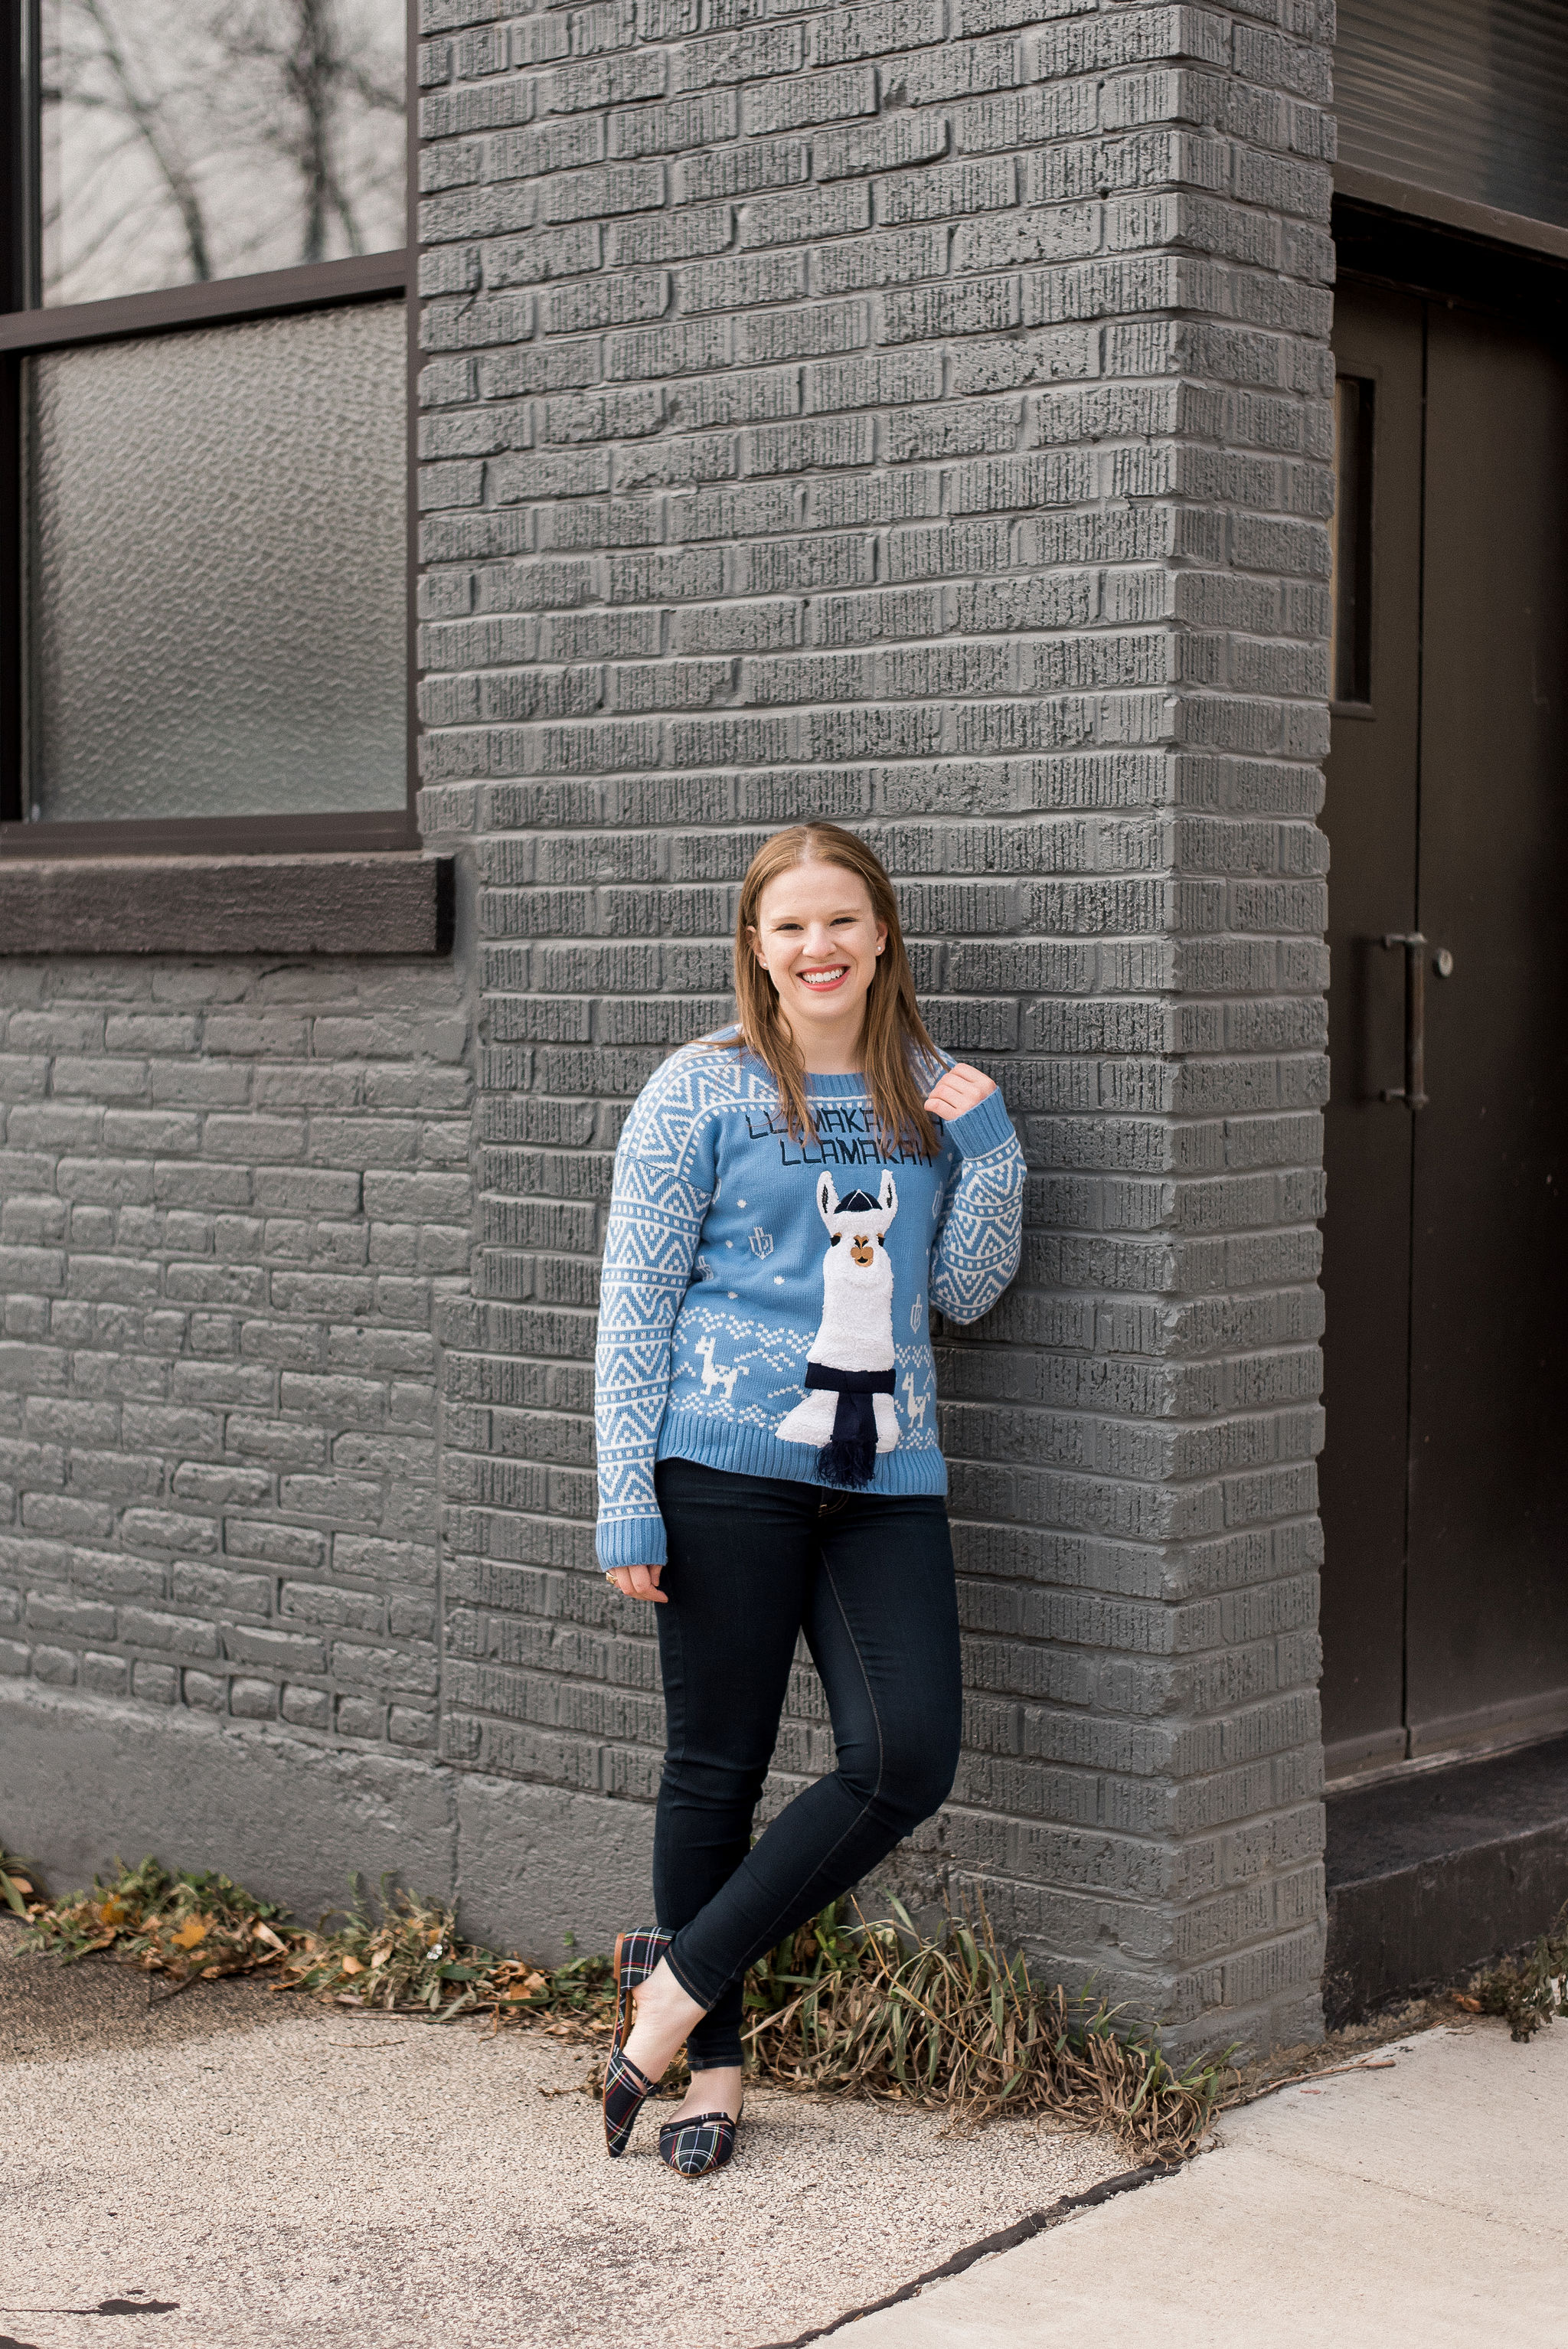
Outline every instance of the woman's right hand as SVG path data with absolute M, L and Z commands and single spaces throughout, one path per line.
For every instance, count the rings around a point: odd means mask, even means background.
M 668 1603 L 667 1596 L 657 1588 L 664 1565 L 637 1564 L 611 1570 L 605 1578 L 624 1596 L 659 1603 Z

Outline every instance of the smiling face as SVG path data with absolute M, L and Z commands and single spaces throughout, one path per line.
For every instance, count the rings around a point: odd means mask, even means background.
M 761 894 L 750 944 L 778 992 L 780 1009 L 810 1071 L 827 1074 L 851 1067 L 863 1021 L 865 1002 L 887 935 L 886 926 L 876 919 L 868 890 L 859 875 L 837 864 L 815 862 L 798 865 L 776 876 Z

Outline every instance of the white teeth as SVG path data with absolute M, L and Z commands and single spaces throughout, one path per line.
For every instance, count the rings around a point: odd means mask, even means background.
M 802 984 L 814 987 L 835 982 L 844 975 L 848 966 L 823 971 L 802 972 L 799 974 Z

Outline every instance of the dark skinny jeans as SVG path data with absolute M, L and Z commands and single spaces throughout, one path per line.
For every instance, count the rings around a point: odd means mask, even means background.
M 739 2064 L 744 1971 L 794 1929 L 861 1879 L 946 1798 L 954 1776 L 960 1740 L 961 1678 L 954 1568 L 944 1503 L 938 1497 L 825 1492 L 815 1485 L 723 1472 L 676 1458 L 658 1464 L 655 1486 L 669 1545 L 658 1620 L 668 1743 L 656 1816 L 654 1890 L 658 1924 L 676 1932 L 667 1961 L 683 1987 L 708 2011 L 687 2041 L 694 2070 Z M 751 1847 L 753 1815 L 773 1753 L 798 1636 L 803 1630 L 828 1697 L 838 1766 L 799 1793 Z

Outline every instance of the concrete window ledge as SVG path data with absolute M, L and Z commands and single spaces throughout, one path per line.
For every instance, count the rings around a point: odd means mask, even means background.
M 263 953 L 399 956 L 444 956 L 452 947 L 453 865 L 450 858 L 385 852 L 306 854 L 112 857 L 67 859 L 0 858 L 0 954 Z

